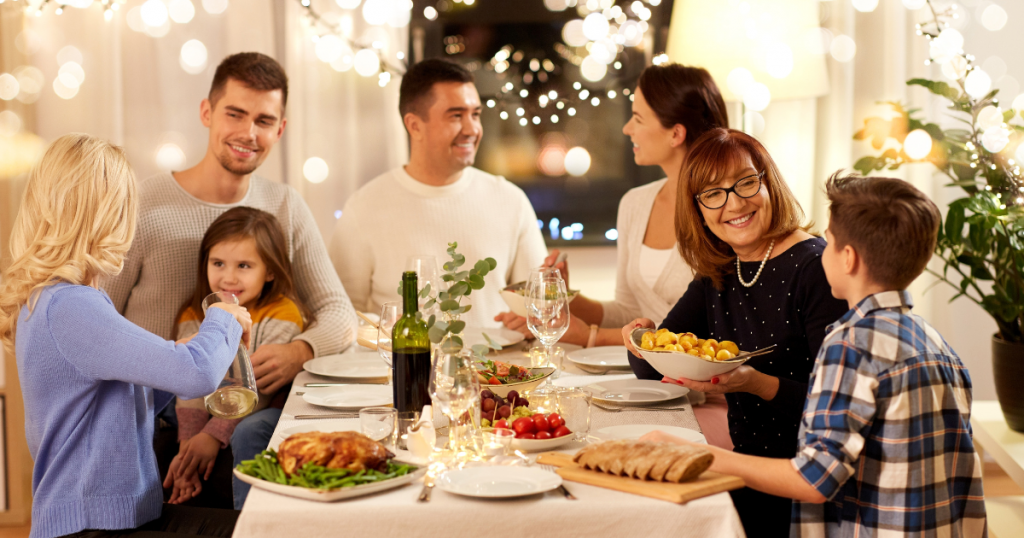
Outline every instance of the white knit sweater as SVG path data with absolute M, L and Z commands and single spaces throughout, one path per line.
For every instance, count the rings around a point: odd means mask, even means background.
M 509 309 L 500 296 L 500 290 L 509 284 L 525 280 L 529 269 L 540 265 L 547 253 L 533 208 L 522 190 L 502 177 L 492 175 L 471 167 L 465 169 L 461 178 L 453 184 L 441 187 L 428 186 L 414 179 L 401 166 L 377 177 L 362 187 L 347 200 L 329 246 L 331 259 L 355 307 L 366 312 L 379 313 L 382 303 L 400 299 L 397 292 L 408 256 L 431 255 L 437 259 L 438 269 L 450 259 L 446 252 L 448 242 L 458 242 L 458 252 L 466 257 L 465 270 L 478 260 L 491 257 L 497 261 L 497 268 L 485 278 L 486 286 L 465 299 L 473 308 L 461 318 L 474 326 L 497 326 L 492 317 Z
M 639 268 L 640 253 L 654 201 L 667 179 L 663 179 L 629 190 L 620 202 L 617 220 L 617 252 L 616 297 L 614 301 L 603 302 L 604 314 L 601 326 L 608 328 L 619 328 L 636 318 L 647 317 L 659 325 L 686 290 L 693 278 L 692 270 L 684 262 L 677 249 L 673 252 L 653 287 L 644 281 Z
M 243 199 L 233 204 L 215 204 L 202 201 L 188 194 L 169 173 L 147 178 L 139 184 L 140 210 L 137 231 L 122 272 L 103 284 L 115 306 L 128 320 L 165 339 L 171 338 L 178 311 L 196 289 L 200 242 L 210 224 L 225 211 L 235 206 L 249 206 L 269 212 L 279 220 L 287 243 L 286 250 L 292 262 L 293 277 L 299 297 L 316 316 L 316 323 L 294 339 L 308 342 L 316 356 L 338 353 L 355 341 L 356 318 L 351 303 L 330 263 L 323 240 L 308 208 L 295 189 L 251 175 L 248 191 Z

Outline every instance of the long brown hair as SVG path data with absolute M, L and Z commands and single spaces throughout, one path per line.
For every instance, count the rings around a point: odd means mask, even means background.
M 282 297 L 292 300 L 298 308 L 307 326 L 316 320 L 313 313 L 297 295 L 292 277 L 291 262 L 287 254 L 285 237 L 277 220 L 272 214 L 250 207 L 235 207 L 225 212 L 210 225 L 201 242 L 197 278 L 197 284 L 194 294 L 179 310 L 178 318 L 190 309 L 203 320 L 202 300 L 212 292 L 209 282 L 208 271 L 209 253 L 214 246 L 225 241 L 235 241 L 247 238 L 253 238 L 259 255 L 273 279 L 265 283 L 256 303 L 257 308 L 263 307 Z
M 699 67 L 693 67 L 676 64 L 649 66 L 641 74 L 638 80 L 638 88 L 664 128 L 670 129 L 679 124 L 686 128 L 686 145 L 691 146 L 698 138 L 712 128 L 728 128 L 728 116 L 724 101 L 718 88 L 708 71 Z
M 811 224 L 803 224 L 804 213 L 766 149 L 753 137 L 737 130 L 718 128 L 706 132 L 690 149 L 681 174 L 676 206 L 676 236 L 681 256 L 699 277 L 709 278 L 716 289 L 722 289 L 724 275 L 733 272 L 736 255 L 732 248 L 705 226 L 704 218 L 695 196 L 718 182 L 721 175 L 726 174 L 733 163 L 744 156 L 749 156 L 756 170 L 763 173 L 762 182 L 768 193 L 772 217 L 764 239 L 780 239 L 799 229 L 809 230 Z

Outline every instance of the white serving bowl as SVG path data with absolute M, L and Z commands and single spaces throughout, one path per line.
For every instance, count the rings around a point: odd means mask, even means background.
M 512 312 L 521 317 L 526 317 L 527 313 L 525 303 L 525 296 L 518 293 L 514 290 L 525 288 L 525 282 L 521 282 L 509 286 L 502 290 L 501 295 L 503 299 L 509 307 Z M 578 294 L 579 290 L 568 290 L 568 299 L 570 303 Z
M 727 362 L 709 361 L 700 358 L 683 352 L 669 351 L 653 351 L 641 349 L 641 337 L 646 332 L 653 332 L 649 329 L 635 329 L 631 334 L 634 346 L 643 358 L 656 370 L 664 376 L 674 379 L 683 378 L 698 381 L 709 381 L 712 377 L 732 371 L 746 362 L 745 358 L 732 359 Z
M 555 368 L 551 367 L 539 367 L 537 368 L 526 368 L 532 374 L 542 373 L 541 377 L 527 381 L 523 381 L 515 383 L 496 385 L 492 385 L 481 382 L 481 389 L 486 389 L 499 396 L 505 399 L 510 391 L 515 390 L 521 394 L 527 393 L 538 386 L 555 372 Z

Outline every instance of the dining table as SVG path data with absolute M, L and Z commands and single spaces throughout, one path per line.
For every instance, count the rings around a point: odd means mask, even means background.
M 569 500 L 558 490 L 511 499 L 486 499 L 450 494 L 435 487 L 429 502 L 416 501 L 424 484 L 422 477 L 411 484 L 382 492 L 334 502 L 318 502 L 281 495 L 253 487 L 239 515 L 233 536 L 241 538 L 284 537 L 306 538 L 356 536 L 363 538 L 440 535 L 450 538 L 478 538 L 482 536 L 581 537 L 614 536 L 624 538 L 661 536 L 744 537 L 743 527 L 729 495 L 723 492 L 680 504 L 569 481 L 562 483 L 577 500 Z M 591 405 L 591 432 L 608 426 L 644 424 L 680 427 L 700 431 L 687 395 L 652 409 L 641 406 L 614 407 Z M 338 379 L 302 372 L 295 378 L 274 435 L 284 430 L 319 419 L 295 419 L 300 415 L 333 415 L 339 411 L 307 403 L 300 393 L 324 389 L 305 387 L 306 383 L 339 383 Z M 548 382 L 557 386 L 584 386 L 604 380 L 636 378 L 628 371 L 608 371 L 605 375 L 586 372 L 565 359 L 556 379 Z M 529 342 L 523 342 L 497 351 L 498 360 L 529 366 Z M 556 449 L 571 455 L 587 444 L 587 440 L 575 440 Z M 531 461 L 523 465 L 536 466 L 536 454 L 527 454 Z M 579 346 L 564 345 L 569 353 Z

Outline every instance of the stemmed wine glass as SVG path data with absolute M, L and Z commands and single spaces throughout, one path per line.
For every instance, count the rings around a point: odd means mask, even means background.
M 443 281 L 441 280 L 435 256 L 421 255 L 408 257 L 406 263 L 406 271 L 413 271 L 417 274 L 417 278 L 421 291 L 428 283 L 431 288 L 431 294 L 436 295 L 437 292 L 443 291 L 442 286 Z M 438 315 L 439 309 L 436 305 L 429 309 L 424 308 L 426 303 L 429 299 L 426 297 L 419 297 L 419 309 L 424 318 L 428 318 L 431 314 Z
M 258 393 L 253 368 L 247 352 L 243 344 L 239 343 L 235 356 L 224 377 L 215 391 L 203 399 L 207 410 L 214 416 L 227 419 L 237 419 L 249 415 L 255 408 L 258 401 Z M 204 315 L 210 306 L 217 303 L 239 304 L 236 296 L 226 292 L 216 292 L 207 296 L 202 303 Z
M 381 311 L 378 326 L 377 349 L 380 356 L 385 363 L 392 368 L 392 330 L 394 326 L 403 314 L 403 305 L 401 301 L 390 301 L 383 303 Z
M 544 353 L 549 365 L 555 356 L 553 345 L 565 334 L 569 327 L 570 317 L 568 299 L 565 283 L 557 272 L 549 272 L 527 283 L 525 302 L 527 313 L 527 327 L 536 337 L 544 347 Z
M 450 431 L 450 447 L 457 455 L 469 449 L 468 443 L 472 438 L 470 431 L 473 426 L 479 423 L 480 383 L 470 355 L 463 353 L 448 353 L 438 351 L 435 355 L 428 387 L 433 405 L 442 411 L 449 419 Z

